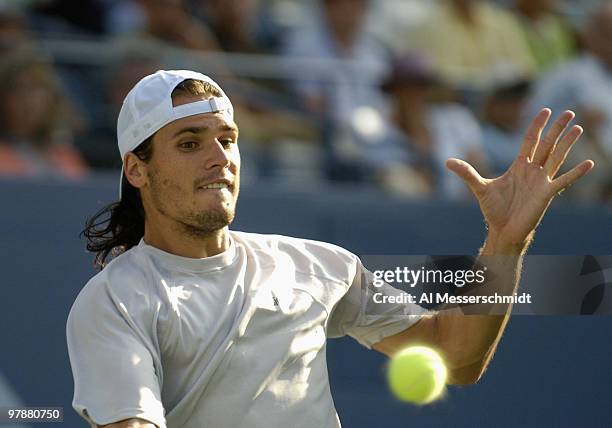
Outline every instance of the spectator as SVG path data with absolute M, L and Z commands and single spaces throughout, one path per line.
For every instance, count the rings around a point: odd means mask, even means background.
M 504 77 L 506 73 L 530 75 L 535 71 L 535 64 L 516 18 L 509 12 L 489 1 L 481 0 L 442 0 L 436 10 L 428 15 L 424 21 L 413 33 L 408 41 L 425 54 L 430 55 L 435 68 L 447 82 L 459 88 L 480 91 L 495 83 L 495 79 Z
M 384 97 L 379 87 L 389 66 L 390 54 L 385 48 L 364 31 L 364 21 L 368 4 L 367 0 L 322 0 L 317 11 L 321 15 L 310 24 L 296 30 L 290 37 L 284 48 L 284 54 L 296 71 L 292 86 L 300 98 L 307 111 L 319 116 L 326 122 L 325 143 L 328 152 L 327 173 L 329 178 L 340 180 L 355 181 L 367 180 L 370 173 L 364 170 L 363 147 L 355 136 L 360 132 L 354 125 L 361 123 L 382 123 L 381 113 L 385 105 Z
M 117 118 L 125 96 L 130 89 L 143 77 L 154 72 L 159 69 L 163 68 L 161 62 L 156 58 L 128 48 L 125 53 L 121 54 L 117 60 L 109 64 L 100 80 L 97 101 L 98 107 L 87 134 L 81 149 L 88 162 L 93 168 L 102 169 L 120 168 L 121 164 L 116 155 L 116 128 Z
M 80 33 L 100 35 L 104 34 L 105 7 L 108 0 L 53 0 L 41 2 L 33 8 L 37 30 L 44 32 L 57 33 L 63 33 L 67 32 L 74 33 Z
M 75 117 L 70 110 L 68 103 L 49 65 L 29 58 L 15 57 L 3 57 L 0 70 L 0 174 L 23 176 L 48 175 L 70 178 L 79 178 L 85 175 L 88 168 L 80 154 L 72 145 L 72 132 L 77 126 Z
M 121 31 L 115 32 L 115 44 L 126 50 L 135 50 L 145 54 L 158 56 L 165 65 L 171 65 L 170 68 L 203 68 L 200 56 L 183 50 L 198 51 L 205 53 L 218 53 L 220 49 L 218 42 L 208 27 L 191 13 L 186 0 L 137 0 L 126 4 L 122 7 L 132 4 L 138 7 L 138 18 L 133 24 L 132 31 Z M 231 74 L 222 56 L 218 56 L 213 60 L 207 61 L 203 71 L 207 74 L 227 85 Z M 117 5 L 114 9 L 121 11 L 121 7 Z
M 558 15 L 558 0 L 515 0 L 515 5 L 523 31 L 538 69 L 541 72 L 570 58 L 575 54 L 575 41 L 573 31 L 565 21 Z
M 331 116 L 336 120 L 349 122 L 355 110 L 362 106 L 380 107 L 383 103 L 382 95 L 377 88 L 388 69 L 390 55 L 385 48 L 364 32 L 364 20 L 367 9 L 367 0 L 320 0 L 320 19 L 315 19 L 313 24 L 297 30 L 289 38 L 283 53 L 290 59 L 306 59 L 341 60 L 352 61 L 352 65 L 331 64 L 323 70 L 302 70 L 295 77 L 294 87 L 310 111 Z
M 584 181 L 591 186 L 579 186 L 581 191 L 590 191 L 580 196 L 596 200 L 600 197 L 604 183 L 608 180 L 612 155 L 612 71 L 612 43 L 612 1 L 607 0 L 591 16 L 584 33 L 586 51 L 577 58 L 540 77 L 537 82 L 526 113 L 531 114 L 542 107 L 547 106 L 558 112 L 568 109 L 574 110 L 577 115 L 577 122 L 584 124 L 585 134 L 584 138 L 591 144 L 581 144 L 577 149 L 576 156 L 587 156 L 601 165 Z
M 201 22 L 193 18 L 187 11 L 185 5 L 184 0 L 139 0 L 146 22 L 143 36 L 152 38 L 153 40 L 166 43 L 173 46 L 188 49 L 207 51 L 215 51 L 219 49 L 219 46 L 210 30 Z
M 105 30 L 107 34 L 116 35 L 135 33 L 144 29 L 146 25 L 146 21 L 145 14 L 139 0 L 108 0 L 107 10 L 104 22 Z
M 406 51 L 406 45 L 412 31 L 422 23 L 426 18 L 435 8 L 437 1 L 409 0 L 369 0 L 371 5 L 367 23 L 368 32 L 369 32 L 389 46 L 396 54 L 400 55 Z
M 264 53 L 267 49 L 262 44 L 259 22 L 259 11 L 258 13 L 259 0 L 209 0 L 202 5 L 204 14 L 208 23 L 222 50 L 228 52 L 255 53 Z
M 31 51 L 33 48 L 33 42 L 30 31 L 29 25 L 25 17 L 16 12 L 4 11 L 0 11 L 0 54 L 5 55 L 10 52 L 21 51 Z
M 457 157 L 467 161 L 479 170 L 482 174 L 486 174 L 486 158 L 483 152 L 479 125 L 468 109 L 458 104 L 451 102 L 447 96 L 441 96 L 440 80 L 421 57 L 414 55 L 406 55 L 396 61 L 392 72 L 382 87 L 390 94 L 392 105 L 392 125 L 386 135 L 380 139 L 386 143 L 394 141 L 410 154 L 413 164 L 439 196 L 455 199 L 460 199 L 468 195 L 464 185 L 449 171 L 445 168 L 445 161 L 450 157 Z M 398 155 L 388 152 L 391 157 L 399 159 Z M 375 150 L 383 151 L 384 147 Z
M 490 163 L 491 172 L 495 175 L 499 175 L 505 172 L 514 160 L 522 142 L 521 115 L 528 98 L 530 83 L 524 79 L 500 85 L 489 92 L 483 104 L 482 120 L 484 148 Z

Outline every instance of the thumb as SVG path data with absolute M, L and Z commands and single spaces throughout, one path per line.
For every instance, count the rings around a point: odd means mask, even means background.
M 468 163 L 462 160 L 454 158 L 449 158 L 446 162 L 446 167 L 462 179 L 474 194 L 476 194 L 484 189 L 485 181 L 475 169 L 475 168 Z

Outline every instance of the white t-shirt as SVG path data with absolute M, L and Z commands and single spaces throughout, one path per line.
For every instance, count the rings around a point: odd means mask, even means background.
M 73 408 L 94 426 L 131 418 L 143 418 L 162 428 L 304 427 L 321 428 L 340 426 L 330 391 L 326 361 L 326 339 L 348 334 L 367 347 L 414 324 L 425 311 L 417 305 L 381 307 L 379 315 L 363 311 L 362 286 L 370 293 L 371 274 L 363 268 L 358 258 L 346 250 L 330 244 L 281 236 L 232 232 L 229 250 L 213 257 L 194 259 L 172 255 L 142 242 L 111 262 L 82 289 L 71 310 L 67 325 L 67 339 L 75 386 Z M 396 294 L 396 289 L 383 287 L 375 291 Z

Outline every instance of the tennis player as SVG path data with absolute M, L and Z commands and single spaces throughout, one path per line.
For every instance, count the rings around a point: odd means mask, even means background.
M 103 269 L 86 284 L 73 305 L 67 323 L 67 339 L 75 386 L 73 407 L 92 427 L 225 428 L 264 427 L 321 428 L 341 426 L 331 396 L 326 363 L 326 339 L 349 335 L 365 346 L 389 355 L 410 344 L 423 344 L 439 349 L 448 364 L 451 384 L 469 384 L 478 381 L 490 360 L 508 320 L 510 306 L 500 315 L 465 316 L 461 311 L 428 313 L 416 304 L 383 306 L 364 317 L 361 292 L 370 288 L 372 277 L 354 254 L 331 244 L 282 236 L 230 231 L 240 187 L 239 133 L 229 98 L 210 77 L 191 71 L 159 71 L 142 79 L 126 97 L 118 119 L 118 143 L 123 162 L 120 200 L 93 216 L 84 232 Z M 545 108 L 534 118 L 515 162 L 500 179 L 484 179 L 463 160 L 450 159 L 446 165 L 466 182 L 478 200 L 488 226 L 488 236 L 479 256 L 504 255 L 495 267 L 510 292 L 517 287 L 521 262 L 535 229 L 554 196 L 588 172 L 594 164 L 588 160 L 555 179 L 568 151 L 583 131 L 577 126 L 569 127 L 573 112 L 562 113 L 545 137 L 540 136 L 552 113 Z M 375 291 L 391 295 L 398 291 L 385 285 Z

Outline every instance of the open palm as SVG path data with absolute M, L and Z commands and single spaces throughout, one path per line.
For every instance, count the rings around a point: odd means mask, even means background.
M 492 179 L 485 179 L 467 162 L 457 159 L 449 159 L 446 166 L 459 176 L 468 186 L 477 199 L 489 229 L 489 234 L 494 233 L 508 243 L 517 244 L 525 242 L 540 221 L 555 195 L 559 193 L 590 171 L 594 165 L 593 161 L 586 160 L 563 175 L 555 178 L 573 145 L 582 133 L 582 128 L 576 125 L 567 130 L 569 124 L 574 117 L 574 113 L 570 111 L 565 112 L 554 122 L 546 136 L 542 137 L 542 133 L 551 115 L 550 109 L 543 109 L 534 119 L 527 131 L 518 155 L 510 167 L 502 176 Z

